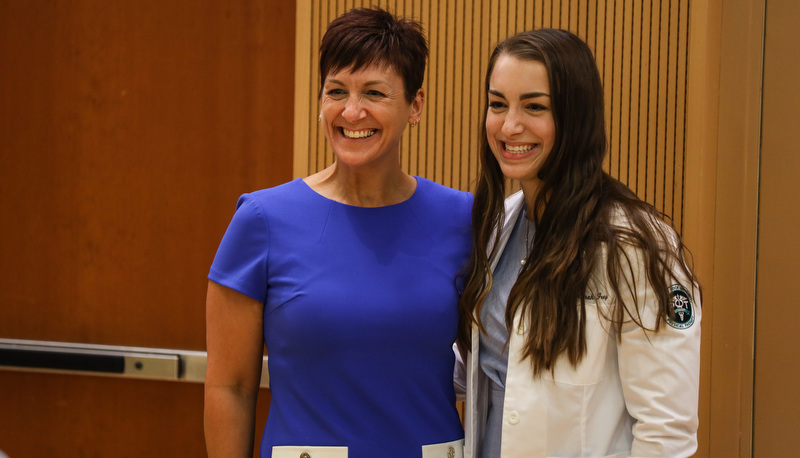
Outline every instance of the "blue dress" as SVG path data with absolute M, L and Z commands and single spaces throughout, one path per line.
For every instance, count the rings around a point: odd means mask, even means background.
M 453 385 L 454 356 L 452 350 L 458 323 L 456 279 L 469 254 L 472 196 L 417 177 L 417 189 L 407 201 L 386 207 L 368 208 L 344 205 L 319 195 L 300 179 L 272 188 L 243 195 L 210 269 L 209 279 L 264 303 L 264 337 L 269 356 L 271 406 L 261 443 L 261 457 L 271 457 L 272 446 L 289 445 L 316 446 L 348 446 L 349 458 L 382 456 L 419 457 L 422 445 L 454 441 L 464 437 L 456 407 Z

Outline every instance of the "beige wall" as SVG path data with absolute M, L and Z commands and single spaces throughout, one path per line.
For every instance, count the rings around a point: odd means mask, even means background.
M 760 168 L 755 356 L 753 456 L 798 456 L 797 433 L 800 428 L 800 398 L 796 384 L 800 377 L 800 335 L 796 327 L 800 320 L 797 285 L 800 278 L 800 239 L 797 234 L 800 223 L 800 157 L 798 153 L 797 124 L 800 119 L 800 59 L 797 48 L 800 43 L 800 3 L 793 0 L 771 0 L 767 2 L 765 35 L 762 140 Z

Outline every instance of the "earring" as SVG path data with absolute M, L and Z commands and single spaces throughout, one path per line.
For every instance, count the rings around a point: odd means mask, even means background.
M 321 122 L 322 118 L 322 114 L 320 114 L 318 118 L 318 122 Z

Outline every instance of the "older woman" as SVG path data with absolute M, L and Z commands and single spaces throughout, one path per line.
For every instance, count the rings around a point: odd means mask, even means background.
M 480 175 L 473 210 L 474 250 L 469 265 L 469 277 L 461 301 L 463 321 L 459 336 L 460 347 L 467 353 L 466 457 L 511 457 L 689 456 L 697 446 L 701 306 L 697 279 L 687 267 L 680 238 L 653 208 L 601 169 L 606 150 L 602 85 L 592 53 L 584 41 L 564 30 L 541 29 L 518 34 L 498 44 L 489 62 L 486 79 L 486 108 Z M 522 190 L 505 199 L 505 182 L 517 180 Z
M 471 195 L 402 172 L 399 160 L 399 143 L 406 126 L 419 123 L 424 101 L 423 80 L 428 47 L 419 24 L 375 8 L 352 10 L 331 22 L 320 46 L 321 108 L 319 120 L 335 155 L 334 164 L 319 173 L 277 187 L 243 195 L 210 269 L 207 302 L 206 440 L 209 456 L 250 456 L 263 345 L 268 349 L 272 404 L 261 442 L 261 457 L 397 457 L 462 456 L 463 431 L 455 405 L 452 346 L 458 327 L 458 291 L 454 279 L 469 255 Z

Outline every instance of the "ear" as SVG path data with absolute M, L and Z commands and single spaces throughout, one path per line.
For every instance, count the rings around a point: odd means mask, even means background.
M 424 100 L 425 92 L 421 87 L 417 92 L 411 104 L 411 108 L 409 116 L 409 124 L 415 125 L 419 122 L 422 112 L 424 105 Z

